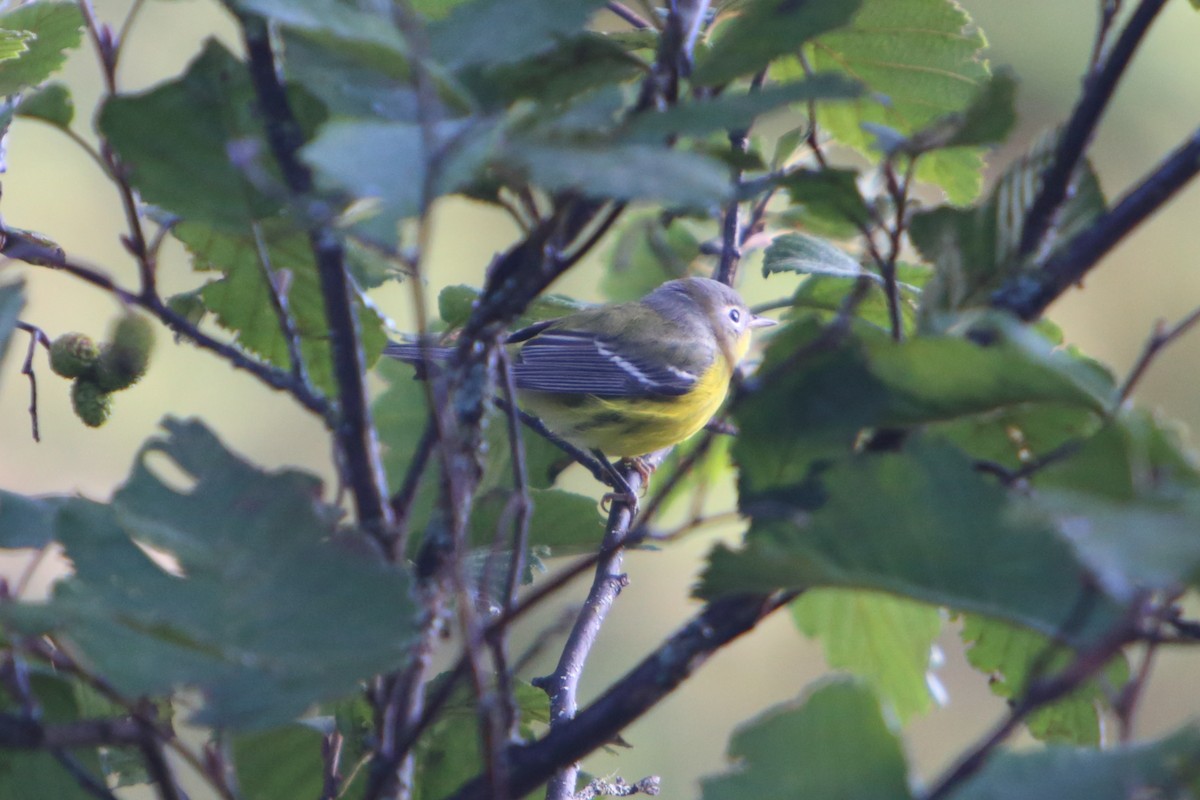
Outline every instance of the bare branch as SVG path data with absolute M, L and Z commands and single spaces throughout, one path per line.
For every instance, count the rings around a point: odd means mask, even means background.
M 1200 308 L 1197 308 L 1175 325 L 1168 329 L 1162 321 L 1158 322 L 1145 344 L 1141 353 L 1133 368 L 1123 384 L 1118 396 L 1118 406 L 1129 399 L 1133 391 L 1153 361 L 1163 349 L 1184 335 L 1200 321 Z
M 37 381 L 33 366 L 33 361 L 38 343 L 49 350 L 50 341 L 47 335 L 38 327 L 19 320 L 16 323 L 16 327 L 30 334 L 30 340 L 24 361 L 20 373 L 27 376 L 30 384 L 30 404 L 28 409 L 31 417 L 32 437 L 35 442 L 40 442 L 37 394 Z

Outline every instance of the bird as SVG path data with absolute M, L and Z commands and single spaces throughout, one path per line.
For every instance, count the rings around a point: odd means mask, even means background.
M 749 349 L 752 330 L 776 324 L 775 320 L 755 315 L 734 288 L 709 278 L 689 277 L 665 282 L 636 301 L 599 306 L 537 323 L 512 333 L 505 341 L 512 349 L 511 366 L 519 408 L 537 417 L 556 436 L 597 456 L 609 471 L 616 489 L 624 482 L 608 458 L 626 459 L 645 476 L 640 457 L 688 439 L 708 423 L 724 403 L 734 371 Z M 451 349 L 392 342 L 384 349 L 387 355 L 412 364 L 435 363 L 448 357 Z

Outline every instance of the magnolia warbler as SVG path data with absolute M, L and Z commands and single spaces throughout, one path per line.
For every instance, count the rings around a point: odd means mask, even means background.
M 633 458 L 682 442 L 705 426 L 723 403 L 735 367 L 748 350 L 752 329 L 772 325 L 776 321 L 754 315 L 736 291 L 712 279 L 694 277 L 668 281 L 637 301 L 603 306 L 535 324 L 509 335 L 507 342 L 517 348 L 511 363 L 520 407 L 541 419 L 548 429 L 572 444 L 609 456 Z M 413 343 L 390 343 L 385 353 L 412 364 L 442 357 L 445 353 Z

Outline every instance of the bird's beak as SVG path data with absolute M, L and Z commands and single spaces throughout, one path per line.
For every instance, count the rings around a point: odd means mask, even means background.
M 770 327 L 779 323 L 775 320 L 761 316 L 754 316 L 749 323 L 749 328 L 757 328 Z

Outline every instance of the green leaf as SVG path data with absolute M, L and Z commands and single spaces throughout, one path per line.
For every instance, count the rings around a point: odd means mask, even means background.
M 444 19 L 433 22 L 428 26 L 430 49 L 436 60 L 455 69 L 472 65 L 492 65 L 509 63 L 550 50 L 561 39 L 581 32 L 593 12 L 603 4 L 598 0 L 558 0 L 548 4 L 539 0 L 475 0 L 455 7 Z
M 821 238 L 800 233 L 791 233 L 775 238 L 765 252 L 762 270 L 765 278 L 774 273 L 789 272 L 809 274 L 832 275 L 842 277 L 857 277 L 866 273 L 859 262 L 840 248 Z
M 623 84 L 644 74 L 649 65 L 629 53 L 621 43 L 609 35 L 588 31 L 556 41 L 552 49 L 522 60 L 466 71 L 460 77 L 475 99 L 487 109 L 505 107 L 522 98 L 532 99 L 542 106 L 551 107 L 598 88 Z
M 445 287 L 438 295 L 439 316 L 451 328 L 459 328 L 467 322 L 481 291 L 471 286 L 459 285 Z M 568 315 L 595 306 L 581 302 L 560 294 L 547 294 L 539 296 L 531 302 L 514 327 L 519 329 L 535 323 Z
M 1066 798 L 1086 798 L 1090 800 L 1127 800 L 1132 797 L 1193 797 L 1200 789 L 1200 784 L 1194 767 L 1200 755 L 1200 729 L 1189 725 L 1170 737 L 1153 742 L 1124 745 L 1099 750 L 1091 747 L 1050 746 L 1040 750 L 1023 752 L 1001 751 L 992 755 L 979 772 L 954 793 L 955 800 L 1062 800 Z
M 931 649 L 942 628 L 941 615 L 937 608 L 889 595 L 839 589 L 818 589 L 805 592 L 792 605 L 793 620 L 807 636 L 820 639 L 827 663 L 831 668 L 849 671 L 866 680 L 885 704 L 891 707 L 901 722 L 929 710 L 933 706 L 928 683 Z
M 872 158 L 874 154 L 865 125 L 884 125 L 904 136 L 911 136 L 944 115 L 965 112 L 984 85 L 989 73 L 982 55 L 985 41 L 958 3 L 947 0 L 866 0 L 850 25 L 825 34 L 805 48 L 809 62 L 816 71 L 839 70 L 866 85 L 868 94 L 856 102 L 823 107 L 817 123 L 838 141 Z M 953 203 L 967 203 L 980 192 L 982 160 L 974 150 L 946 150 L 925 155 L 918 161 L 916 178 L 941 186 Z M 781 77 L 803 73 L 795 62 L 776 68 Z
M 810 273 L 800 284 L 792 300 L 792 309 L 798 312 L 813 310 L 821 312 L 821 319 L 831 319 L 842 312 L 849 296 L 857 290 L 859 278 L 866 277 L 872 283 L 854 307 L 854 316 L 888 333 L 891 327 L 890 313 L 882 279 L 874 273 L 864 272 L 854 277 L 834 272 Z M 897 264 L 897 287 L 900 293 L 900 308 L 904 332 L 909 335 L 913 332 L 921 286 L 928 277 L 930 270 L 920 265 Z
M 552 191 L 575 191 L 593 199 L 634 200 L 652 200 L 692 208 L 706 208 L 728 199 L 733 189 L 728 167 L 715 159 L 695 153 L 642 144 L 591 145 L 527 141 L 512 144 L 505 156 L 505 166 L 542 188 Z
M 0 15 L 0 27 L 5 33 L 1 47 L 5 57 L 0 57 L 0 96 L 8 96 L 40 83 L 60 69 L 66 60 L 66 51 L 77 47 L 82 39 L 83 18 L 75 2 L 36 2 L 17 7 Z
M 324 187 L 345 189 L 359 200 L 370 200 L 379 204 L 378 217 L 372 228 L 379 240 L 389 244 L 397 240 L 396 227 L 400 220 L 420 213 L 423 205 L 441 195 L 459 190 L 475 179 L 490 156 L 496 129 L 490 123 L 470 120 L 445 121 L 433 127 L 432 141 L 424 142 L 421 126 L 416 123 L 369 120 L 334 121 L 322 127 L 317 139 L 304 148 L 303 157 L 316 169 Z M 427 172 L 429 163 L 436 163 L 438 170 L 432 177 Z
M 629 218 L 619 231 L 611 256 L 611 263 L 601 282 L 602 293 L 609 301 L 620 302 L 639 299 L 668 280 L 684 277 L 689 273 L 691 265 L 700 258 L 700 241 L 687 224 L 678 220 L 666 222 L 658 213 Z
M 0 285 L 0 366 L 3 366 L 8 349 L 8 345 L 12 332 L 15 328 L 20 311 L 24 304 L 23 282 L 18 281 L 11 283 Z
M 779 185 L 787 190 L 792 206 L 787 213 L 809 227 L 816 226 L 816 233 L 826 233 L 843 238 L 858 235 L 861 226 L 869 224 L 871 219 L 869 209 L 857 186 L 858 172 L 847 169 L 823 169 L 819 170 L 801 169 L 790 173 L 779 181 Z
M 109 507 L 73 498 L 60 511 L 57 534 L 75 568 L 75 576 L 58 584 L 50 605 L 11 607 L 6 613 L 25 631 L 49 625 L 89 667 L 127 696 L 162 694 L 185 686 L 199 689 L 203 699 L 195 719 L 202 724 L 239 729 L 263 729 L 289 721 L 313 703 L 355 691 L 361 679 L 406 663 L 417 627 L 407 574 L 364 554 L 330 543 L 337 511 L 321 503 L 319 480 L 295 471 L 262 472 L 230 453 L 200 423 L 165 420 L 168 438 L 151 440 L 143 449 L 132 474 Z M 147 556 L 139 542 L 168 555 L 176 567 L 169 573 Z M 172 486 L 155 475 L 158 467 L 168 467 Z M 174 488 L 181 475 L 185 489 Z
M 93 800 L 94 796 L 80 786 L 79 782 L 67 771 L 50 752 L 0 748 L 0 795 L 7 800 Z M 39 721 L 49 724 L 72 723 L 81 717 L 76 695 L 76 685 L 60 676 L 35 671 L 30 676 L 30 688 L 42 714 Z M 87 771 L 98 778 L 102 775 L 100 761 L 96 748 L 78 748 L 70 751 Z M 0 709 L 12 713 L 20 713 L 21 709 L 13 706 L 6 693 L 0 700 Z
M 309 725 L 295 723 L 265 731 L 242 734 L 232 738 L 232 754 L 241 796 L 247 800 L 289 800 L 293 798 L 321 796 L 324 783 L 321 733 Z
M 1045 636 L 997 620 L 968 615 L 963 620 L 962 637 L 968 648 L 965 655 L 972 666 L 989 676 L 988 684 L 992 692 L 1003 698 L 1014 700 L 1023 695 L 1032 679 L 1051 674 L 1072 662 L 1075 653 L 1068 648 L 1057 646 Z M 1034 712 L 1026 721 L 1027 727 L 1036 738 L 1045 741 L 1098 746 L 1100 742 L 1100 721 L 1098 706 L 1106 704 L 1107 692 L 1118 691 L 1130 677 L 1125 656 L 1119 653 L 1105 669 L 1101 678 L 1086 682 L 1069 695 Z M 1036 675 L 1032 672 L 1035 668 L 1041 671 Z
M 257 14 L 266 17 L 282 26 L 335 37 L 356 43 L 380 46 L 398 54 L 407 53 L 407 47 L 404 38 L 388 14 L 372 12 L 370 4 L 345 3 L 338 0 L 224 0 L 241 12 Z
M 905 759 L 899 738 L 886 724 L 877 700 L 864 685 L 840 677 L 817 684 L 802 703 L 782 706 L 766 713 L 734 733 L 729 746 L 729 756 L 737 765 L 727 774 L 702 780 L 702 800 L 791 800 L 795 798 L 872 798 L 876 800 L 904 800 L 910 797 Z
M 720 85 L 741 76 L 750 75 L 764 68 L 776 57 L 793 52 L 806 41 L 846 25 L 861 5 L 861 0 L 814 0 L 798 3 L 788 0 L 755 0 L 740 8 L 740 15 L 717 30 L 713 44 L 706 54 L 698 54 L 693 79 L 697 84 Z
M 822 100 L 844 100 L 858 97 L 862 90 L 860 85 L 838 73 L 814 75 L 810 78 L 785 84 L 771 86 L 749 93 L 731 90 L 714 98 L 685 102 L 658 113 L 645 113 L 633 117 L 627 129 L 627 137 L 641 141 L 658 141 L 670 135 L 697 136 L 717 131 L 747 130 L 759 116 L 795 103 Z
M 788 437 L 778 412 L 750 429 L 750 417 L 739 416 L 742 432 L 735 450 L 742 468 L 741 510 L 753 520 L 740 552 L 720 544 L 712 553 L 698 593 L 706 599 L 735 592 L 828 586 L 878 590 L 929 603 L 1003 619 L 1073 642 L 1086 642 L 1107 631 L 1119 615 L 1119 607 L 1097 592 L 1086 617 L 1077 620 L 1080 598 L 1092 590 L 1090 578 L 1044 517 L 1014 514 L 1004 489 L 977 473 L 968 457 L 940 442 L 911 437 L 900 452 L 865 452 L 788 475 L 762 475 L 757 463 L 768 448 L 776 448 Z M 764 428 L 772 428 L 772 436 L 764 438 Z
M 74 105 L 68 88 L 65 84 L 54 82 L 41 87 L 24 95 L 15 112 L 17 116 L 41 120 L 56 127 L 64 129 L 69 127 L 74 115 Z
M 28 497 L 0 489 L 0 549 L 31 548 L 40 548 L 53 541 L 57 513 L 62 504 L 61 500 L 54 498 Z
M 1007 137 L 1016 123 L 1015 99 L 1017 82 L 1010 70 L 1004 69 L 998 71 L 990 77 L 965 111 L 943 117 L 915 135 L 910 143 L 910 152 L 919 153 L 938 148 L 1000 144 Z
M 1026 155 L 1009 166 L 993 188 L 986 202 L 976 208 L 960 209 L 945 206 L 915 214 L 910 225 L 910 237 L 922 256 L 935 266 L 935 280 L 931 282 L 922 305 L 923 316 L 934 318 L 938 312 L 987 304 L 992 292 L 1020 271 L 1017 254 L 1025 214 L 1037 193 L 1042 171 L 1053 153 L 1054 141 L 1051 136 L 1039 141 Z M 1065 242 L 1104 211 L 1105 203 L 1098 181 L 1090 165 L 1085 163 L 1076 178 L 1073 193 L 1065 202 L 1056 229 L 1056 243 Z
M 10 30 L 0 29 L 0 61 L 5 61 L 17 58 L 28 50 L 28 43 L 32 40 L 37 39 L 35 35 L 27 31 Z
M 240 61 L 215 41 L 210 41 L 182 77 L 138 95 L 118 96 L 106 102 L 99 114 L 99 127 L 129 172 L 129 177 L 144 199 L 188 220 L 207 223 L 216 228 L 244 232 L 251 222 L 273 216 L 281 209 L 281 199 L 263 194 L 231 159 L 230 148 L 237 142 L 244 151 L 246 141 L 258 144 L 253 167 L 267 180 L 282 183 L 263 137 L 261 121 L 247 71 Z
M 532 505 L 529 521 L 529 541 L 531 546 L 545 548 L 551 556 L 591 552 L 595 550 L 604 533 L 604 521 L 599 512 L 596 499 L 558 489 L 534 489 L 529 492 Z M 494 540 L 496 526 L 507 519 L 511 527 L 511 514 L 505 512 L 511 492 L 495 489 L 479 496 L 471 518 L 471 540 L 479 546 L 488 546 Z M 505 541 L 511 540 L 511 536 L 506 536 Z
M 349 41 L 326 35 L 326 29 L 289 29 L 284 32 L 285 74 L 289 82 L 301 85 L 324 104 L 333 117 L 364 117 L 395 121 L 412 121 L 418 118 L 415 90 L 411 87 L 408 60 L 398 57 L 391 49 L 367 46 L 358 41 Z M 344 3 L 338 3 L 340 8 L 348 8 Z
M 173 228 L 172 233 L 191 253 L 197 271 L 215 270 L 223 273 L 223 277 L 204 285 L 200 293 L 204 303 L 222 326 L 237 333 L 237 343 L 283 369 L 291 368 L 288 347 L 278 317 L 272 311 L 271 291 L 253 233 L 218 229 L 198 224 L 184 223 Z M 324 302 L 311 245 L 307 235 L 271 221 L 258 227 L 275 276 L 286 286 L 287 307 L 300 340 L 300 348 L 312 384 L 328 394 L 333 391 L 332 364 Z M 359 307 L 359 325 L 367 364 L 374 364 L 386 342 L 382 319 L 373 308 L 363 304 Z

